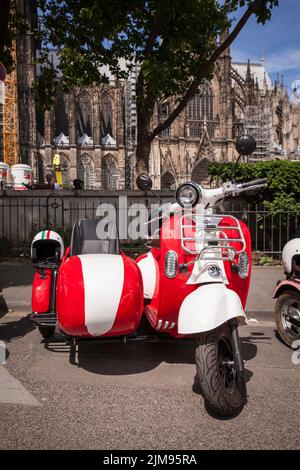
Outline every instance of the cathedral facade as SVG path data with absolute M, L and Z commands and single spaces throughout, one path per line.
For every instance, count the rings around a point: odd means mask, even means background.
M 155 189 L 172 189 L 185 180 L 193 180 L 205 185 L 208 181 L 208 167 L 210 163 L 236 160 L 235 142 L 239 135 L 246 133 L 253 135 L 257 141 L 257 151 L 251 157 L 251 161 L 280 158 L 300 160 L 300 107 L 297 99 L 290 99 L 282 78 L 272 83 L 265 68 L 263 58 L 258 64 L 234 63 L 228 49 L 216 63 L 213 80 L 205 83 L 173 124 L 153 141 L 150 158 L 150 175 L 153 180 Z M 34 63 L 37 52 L 32 35 L 28 34 L 18 39 L 17 52 L 17 66 L 20 128 L 19 136 L 21 160 L 33 166 L 36 182 L 45 183 L 46 175 L 52 171 L 54 155 L 59 155 L 63 173 L 64 187 L 68 187 L 75 178 L 83 179 L 85 189 L 129 189 L 133 187 L 135 162 L 136 128 L 135 86 L 137 71 L 133 71 L 127 80 L 117 81 L 111 75 L 109 85 L 83 89 L 75 89 L 69 94 L 57 94 L 53 109 L 41 114 L 36 107 L 33 91 L 33 82 L 39 71 Z M 157 104 L 153 120 L 155 124 L 165 119 L 175 105 L 175 98 Z M 34 10 L 31 2 L 22 1 L 23 11 L 33 24 Z M 54 64 L 57 58 L 54 50 L 51 55 Z

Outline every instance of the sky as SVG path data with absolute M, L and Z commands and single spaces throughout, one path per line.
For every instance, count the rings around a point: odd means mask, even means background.
M 249 58 L 251 62 L 259 62 L 263 48 L 265 61 L 265 66 L 272 80 L 276 79 L 278 73 L 284 76 L 284 80 L 290 94 L 292 93 L 292 85 L 293 81 L 298 80 L 300 85 L 300 0 L 279 0 L 279 6 L 274 8 L 271 20 L 264 25 L 257 24 L 254 18 L 251 18 L 231 47 L 231 53 L 234 61 L 240 61 L 245 62 Z

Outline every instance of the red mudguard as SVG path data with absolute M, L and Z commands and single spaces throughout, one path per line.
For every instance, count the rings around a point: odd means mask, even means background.
M 52 270 L 46 269 L 41 277 L 41 272 L 37 271 L 34 276 L 32 292 L 32 312 L 37 313 L 44 313 L 48 312 L 50 307 L 51 289 L 52 280 L 53 272 Z

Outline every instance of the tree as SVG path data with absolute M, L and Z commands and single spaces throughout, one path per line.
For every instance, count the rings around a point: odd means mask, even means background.
M 22 14 L 17 9 L 17 0 L 1 0 L 0 3 L 0 60 L 4 65 L 8 73 L 10 73 L 14 65 L 13 62 L 12 50 L 14 41 L 16 40 L 17 34 L 24 34 L 27 30 L 26 22 Z
M 99 67 L 106 64 L 117 77 L 123 78 L 127 75 L 120 65 L 120 58 L 127 60 L 129 70 L 135 62 L 140 65 L 136 88 L 137 104 L 137 172 L 148 172 L 148 167 L 151 142 L 178 117 L 190 100 L 198 91 L 203 79 L 211 79 L 216 61 L 235 39 L 252 15 L 256 16 L 257 22 L 264 23 L 271 18 L 272 7 L 279 5 L 277 0 L 186 0 L 69 0 L 38 0 L 41 27 L 40 36 L 43 46 L 43 52 L 40 59 L 42 66 L 42 74 L 36 88 L 44 105 L 49 107 L 54 90 L 53 82 L 56 73 L 48 62 L 46 49 L 50 46 L 59 50 L 60 61 L 59 66 L 63 77 L 60 85 L 67 91 L 73 86 L 83 86 L 96 85 L 108 81 Z M 153 117 L 156 103 L 160 100 L 167 100 L 175 96 L 176 100 L 174 107 L 164 121 L 156 124 Z M 242 7 L 242 14 L 238 20 L 228 19 Z M 228 28 L 232 28 L 228 35 L 222 35 Z
M 218 185 L 226 181 L 233 179 L 237 182 L 250 181 L 254 179 L 267 178 L 268 185 L 266 190 L 263 193 L 263 202 L 267 210 L 273 213 L 291 211 L 296 212 L 300 212 L 300 162 L 290 161 L 278 161 L 267 161 L 252 163 L 234 164 L 236 163 L 214 163 L 209 166 L 209 173 L 213 183 Z
M 2 0 L 0 4 L 0 60 L 5 66 L 8 71 L 10 71 L 12 66 L 12 61 L 11 50 L 15 32 L 15 12 L 13 2 L 10 0 Z

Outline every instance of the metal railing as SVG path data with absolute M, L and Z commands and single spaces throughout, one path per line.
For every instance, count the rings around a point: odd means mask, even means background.
M 0 248 L 7 243 L 13 246 L 29 246 L 34 234 L 41 230 L 48 228 L 56 230 L 64 235 L 66 242 L 68 242 L 73 224 L 78 218 L 94 218 L 98 216 L 97 209 L 101 203 L 115 209 L 117 225 L 120 220 L 125 220 L 125 225 L 130 223 L 132 219 L 130 212 L 134 205 L 135 210 L 149 211 L 152 204 L 158 205 L 157 199 L 152 195 L 144 196 L 140 191 L 126 191 L 122 192 L 112 191 L 103 192 L 97 191 L 83 191 L 78 194 L 73 191 L 58 191 L 54 192 L 38 191 L 25 191 L 20 194 L 16 192 L 0 193 Z M 226 210 L 219 212 L 233 216 L 247 224 L 251 234 L 253 251 L 272 256 L 280 256 L 286 242 L 297 235 L 300 237 L 300 212 L 283 212 L 273 213 L 260 206 L 243 205 L 230 207 L 226 204 Z M 174 202 L 174 191 L 158 191 L 157 193 L 161 198 L 163 202 Z M 127 235 L 120 232 L 121 242 L 128 243 L 132 241 Z M 127 208 L 124 204 L 124 198 L 127 198 Z

